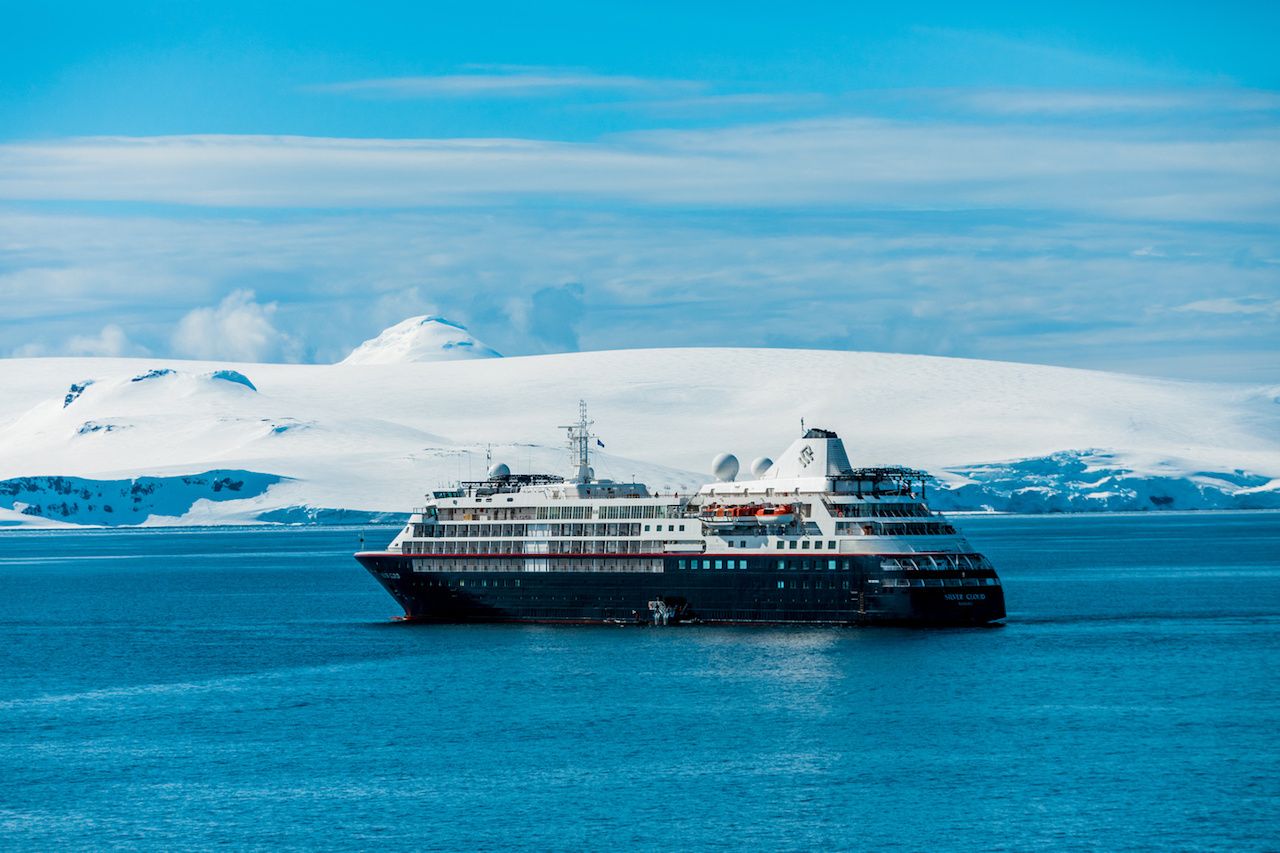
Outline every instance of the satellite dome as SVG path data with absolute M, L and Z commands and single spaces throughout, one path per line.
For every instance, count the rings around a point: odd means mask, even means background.
M 489 468 L 487 476 L 491 479 L 503 479 L 509 477 L 511 472 L 509 466 L 504 463 L 496 463 Z
M 750 469 L 753 475 L 757 478 L 762 477 L 773 465 L 773 460 L 768 457 L 761 456 L 755 459 L 751 464 Z
M 721 453 L 714 458 L 712 462 L 712 472 L 719 482 L 732 482 L 739 472 L 739 461 L 733 454 L 727 453 Z

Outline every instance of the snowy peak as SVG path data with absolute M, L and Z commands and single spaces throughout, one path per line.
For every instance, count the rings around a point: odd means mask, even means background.
M 350 365 L 391 364 L 502 357 L 499 353 L 473 337 L 463 325 L 434 314 L 409 318 L 386 329 L 376 337 L 366 341 L 357 347 L 340 363 Z

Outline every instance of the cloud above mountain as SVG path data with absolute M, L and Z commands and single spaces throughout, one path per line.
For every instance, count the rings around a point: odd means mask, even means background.
M 180 356 L 201 359 L 223 358 L 246 362 L 281 361 L 298 361 L 298 345 L 294 339 L 275 327 L 273 318 L 278 306 L 274 303 L 259 304 L 251 290 L 236 290 L 226 296 L 218 305 L 193 309 L 181 318 L 173 332 L 171 342 L 174 353 Z

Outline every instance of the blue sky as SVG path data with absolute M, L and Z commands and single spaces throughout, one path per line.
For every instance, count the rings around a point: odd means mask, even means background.
M 8 7 L 0 44 L 0 355 L 140 354 L 330 362 L 383 327 L 415 313 L 445 313 L 506 354 L 646 346 L 793 346 L 896 351 L 1051 363 L 1183 377 L 1280 382 L 1280 64 L 1273 44 L 1280 8 L 1271 4 L 948 4 L 816 5 L 780 13 L 776 4 L 525 4 L 175 3 L 47 3 Z

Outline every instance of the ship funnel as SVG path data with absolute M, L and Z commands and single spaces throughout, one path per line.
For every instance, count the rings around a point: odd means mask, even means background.
M 803 437 L 794 441 L 776 462 L 761 475 L 762 479 L 823 478 L 852 473 L 852 467 L 842 441 L 835 432 L 823 429 L 809 428 Z

